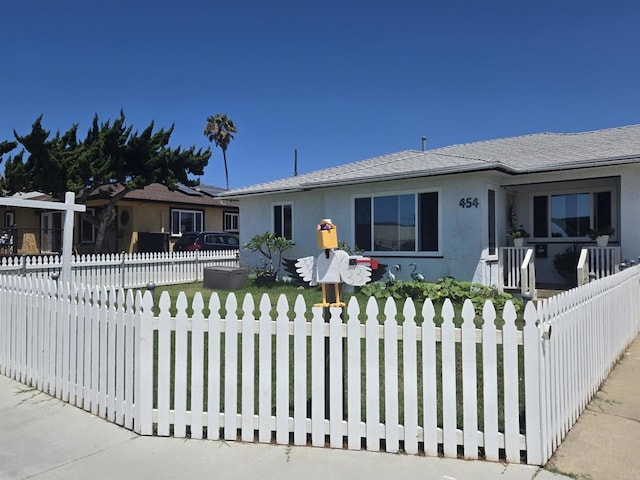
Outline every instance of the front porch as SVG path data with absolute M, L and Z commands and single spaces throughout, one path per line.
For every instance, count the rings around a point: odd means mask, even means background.
M 498 288 L 500 292 L 507 291 L 529 299 L 535 300 L 549 296 L 555 292 L 569 289 L 619 272 L 622 267 L 630 266 L 621 262 L 621 246 L 610 246 L 602 247 L 596 246 L 574 247 L 575 253 L 568 254 L 557 262 L 556 268 L 560 269 L 566 267 L 566 272 L 558 272 L 565 277 L 566 283 L 553 283 L 545 279 L 536 276 L 536 245 L 519 247 L 499 247 L 498 266 Z

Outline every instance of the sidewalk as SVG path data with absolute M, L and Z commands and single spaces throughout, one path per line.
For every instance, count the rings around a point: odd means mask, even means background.
M 220 478 L 274 480 L 300 479 L 311 480 L 341 479 L 365 478 L 372 479 L 402 479 L 553 480 L 567 478 L 532 466 L 378 453 L 305 447 L 291 447 L 230 442 L 152 437 L 140 437 L 131 432 L 0 375 L 0 479 L 69 480 L 131 479 Z
M 548 463 L 547 468 L 573 475 L 579 480 L 640 480 L 640 336 L 636 338 L 566 437 Z

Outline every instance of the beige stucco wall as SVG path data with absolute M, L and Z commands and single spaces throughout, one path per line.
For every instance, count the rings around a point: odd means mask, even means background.
M 14 218 L 17 231 L 16 237 L 14 240 L 16 243 L 16 253 L 22 255 L 36 254 L 40 252 L 40 238 L 39 234 L 40 224 L 40 218 L 39 211 L 29 208 L 3 207 L 2 212 L 9 211 L 14 212 Z
M 171 233 L 171 213 L 172 209 L 195 210 L 200 210 L 204 212 L 204 222 L 203 229 L 208 230 L 223 230 L 223 224 L 224 212 L 235 210 L 231 208 L 210 207 L 197 205 L 193 206 L 175 206 L 167 204 L 154 202 L 145 202 L 119 201 L 118 206 L 117 230 L 115 238 L 116 251 L 125 251 L 131 253 L 137 252 L 138 232 Z M 170 251 L 178 237 L 169 236 Z M 127 211 L 128 219 L 126 223 L 122 213 Z M 96 206 L 96 202 L 90 203 L 86 206 Z

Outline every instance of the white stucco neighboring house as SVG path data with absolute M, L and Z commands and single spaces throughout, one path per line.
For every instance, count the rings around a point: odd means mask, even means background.
M 316 226 L 321 218 L 330 218 L 338 228 L 339 239 L 363 249 L 367 255 L 387 264 L 402 265 L 398 278 L 409 278 L 408 264 L 414 262 L 429 281 L 445 276 L 487 284 L 496 284 L 498 249 L 511 244 L 505 235 L 510 226 L 521 226 L 531 234 L 527 241 L 536 251 L 536 274 L 538 282 L 559 283 L 561 279 L 553 267 L 554 255 L 575 244 L 583 246 L 596 244 L 587 235 L 588 229 L 610 226 L 616 229 L 610 243 L 621 247 L 622 259 L 637 259 L 640 255 L 640 124 L 580 133 L 543 133 L 450 146 L 425 151 L 407 150 L 234 190 L 220 194 L 239 200 L 241 243 L 264 231 L 273 231 L 294 241 L 296 247 L 285 254 L 292 259 L 316 253 Z M 241 261 L 254 266 L 257 260 L 244 250 Z

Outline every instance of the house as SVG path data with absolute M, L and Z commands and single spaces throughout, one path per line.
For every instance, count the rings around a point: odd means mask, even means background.
M 591 228 L 612 226 L 615 230 L 611 244 L 621 247 L 622 258 L 637 259 L 640 252 L 640 124 L 581 133 L 543 133 L 456 145 L 424 151 L 407 150 L 222 193 L 220 197 L 238 200 L 241 211 L 240 227 L 242 244 L 258 233 L 272 231 L 295 242 L 295 248 L 287 253 L 288 257 L 297 258 L 315 253 L 315 227 L 321 218 L 331 218 L 340 230 L 340 238 L 380 261 L 405 267 L 414 262 L 429 281 L 448 276 L 490 285 L 497 283 L 499 248 L 511 245 L 506 236 L 507 230 L 521 226 L 531 234 L 527 244 L 535 248 L 535 269 L 538 282 L 555 284 L 564 282 L 553 266 L 554 256 L 576 245 L 596 245 L 587 234 Z M 242 262 L 254 266 L 258 260 L 243 251 Z M 397 277 L 409 279 L 410 269 L 402 268 Z
M 184 231 L 197 230 L 223 230 L 233 232 L 238 232 L 238 202 L 215 197 L 222 190 L 215 187 L 192 187 L 180 186 L 174 191 L 161 184 L 156 183 L 127 193 L 116 205 L 117 220 L 112 224 L 107 236 L 107 247 L 110 252 L 168 251 Z M 24 208 L 2 207 L 5 230 L 14 225 L 14 238 L 12 250 L 0 253 L 29 254 L 60 252 L 62 237 L 62 213 L 58 211 L 43 211 Z M 74 243 L 77 253 L 93 253 L 96 231 L 92 224 L 78 216 L 75 223 Z M 108 202 L 110 197 L 120 191 L 121 187 L 117 186 L 113 189 L 101 188 L 89 195 L 86 201 L 87 213 L 92 214 Z M 35 200 L 51 200 L 51 196 L 35 192 L 26 196 Z

